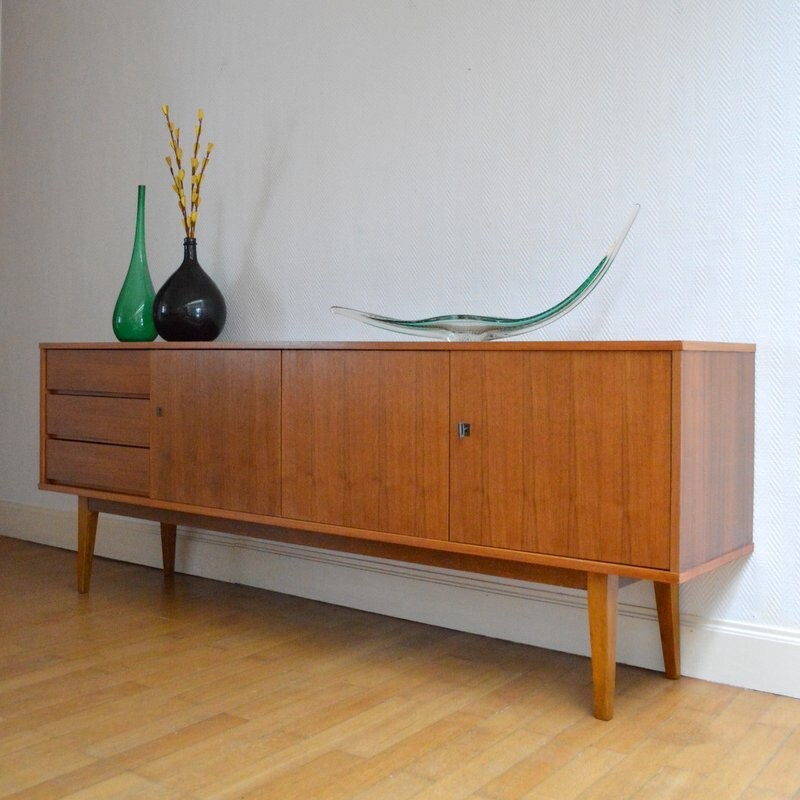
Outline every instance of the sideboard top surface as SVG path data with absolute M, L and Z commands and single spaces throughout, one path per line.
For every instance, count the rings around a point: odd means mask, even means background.
M 718 351 L 755 352 L 755 344 L 688 341 L 518 341 L 496 340 L 487 342 L 399 341 L 307 341 L 243 342 L 112 342 L 40 343 L 40 349 L 142 349 L 146 350 L 217 349 L 293 350 L 312 349 L 366 350 L 432 350 L 445 351 L 468 350 L 559 351 L 589 350 L 594 351 Z

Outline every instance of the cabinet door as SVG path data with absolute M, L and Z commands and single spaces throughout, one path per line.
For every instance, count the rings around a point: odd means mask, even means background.
M 380 351 L 318 351 L 285 351 L 283 365 L 283 490 L 282 513 L 285 517 L 428 538 L 447 539 L 448 467 L 448 353 Z
M 465 352 L 452 354 L 451 461 L 451 538 L 455 541 L 587 559 L 660 568 L 669 568 L 670 497 L 671 369 L 669 352 L 568 351 L 564 352 Z M 460 421 L 470 422 L 470 437 L 459 438 L 455 428 Z
M 151 395 L 151 494 L 156 498 L 193 505 L 271 515 L 279 511 L 280 397 L 280 351 L 221 350 L 174 350 L 153 352 Z

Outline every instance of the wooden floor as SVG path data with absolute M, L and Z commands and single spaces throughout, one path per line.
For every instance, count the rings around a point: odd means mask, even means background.
M 253 798 L 343 800 L 582 798 L 681 798 L 769 800 L 800 797 L 800 701 L 687 679 L 674 682 L 648 671 L 620 666 L 615 719 L 602 723 L 591 716 L 590 666 L 587 659 L 445 630 L 248 588 L 179 575 L 168 585 L 156 570 L 95 558 L 92 593 L 80 597 L 74 590 L 74 554 L 0 537 L 0 798 Z

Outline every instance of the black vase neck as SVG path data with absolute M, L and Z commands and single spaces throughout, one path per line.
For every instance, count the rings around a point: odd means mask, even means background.
M 186 237 L 184 240 L 184 260 L 198 261 L 197 260 L 196 248 L 197 244 L 196 238 Z

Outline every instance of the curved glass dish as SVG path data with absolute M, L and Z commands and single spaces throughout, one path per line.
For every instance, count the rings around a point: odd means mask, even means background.
M 550 308 L 527 317 L 509 318 L 462 314 L 445 315 L 413 320 L 405 320 L 339 306 L 330 307 L 333 313 L 355 319 L 366 324 L 398 333 L 450 341 L 486 341 L 518 335 L 550 324 L 574 308 L 588 296 L 609 269 L 621 247 L 638 213 L 640 206 L 636 204 L 619 236 L 613 241 L 607 252 L 585 280 L 568 296 Z

